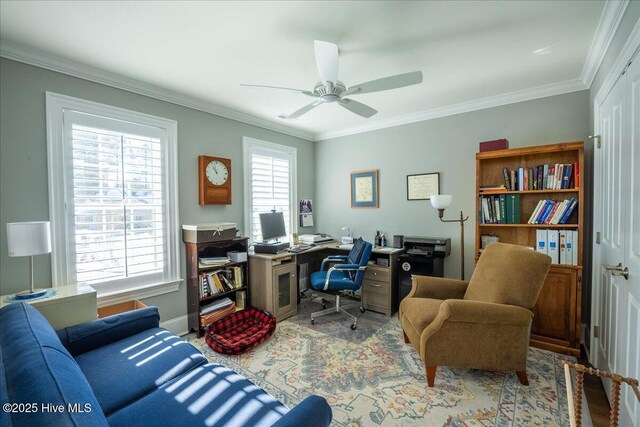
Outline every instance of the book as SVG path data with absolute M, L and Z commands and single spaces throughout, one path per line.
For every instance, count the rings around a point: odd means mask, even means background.
M 535 224 L 540 224 L 544 222 L 544 220 L 548 214 L 553 205 L 553 202 L 549 200 L 545 200 L 545 204 L 544 205 L 541 209 L 536 219 L 535 220 Z
M 546 224 L 551 224 L 553 219 L 560 211 L 562 207 L 563 202 L 557 201 L 555 201 L 550 213 L 549 214 L 546 218 L 544 222 Z
M 539 215 L 540 210 L 545 203 L 545 200 L 540 200 L 533 211 L 527 223 L 530 224 L 536 223 L 535 222 L 535 218 L 536 220 L 538 213 Z
M 537 251 L 546 255 L 548 254 L 547 234 L 547 230 L 543 229 L 538 229 L 540 230 L 536 230 L 536 251 Z
M 548 254 L 551 258 L 553 264 L 559 264 L 559 235 L 558 230 L 547 230 L 548 238 Z
M 572 213 L 575 209 L 578 203 L 577 199 L 573 198 L 573 200 L 566 210 L 565 211 L 565 212 L 559 221 L 559 224 L 566 224 L 570 217 Z
M 521 221 L 520 198 L 520 194 L 507 194 L 506 197 L 507 208 L 509 213 L 509 218 L 510 224 L 519 224 Z
M 570 188 L 570 182 L 572 171 L 572 166 L 573 165 L 569 164 L 568 165 L 564 165 L 563 170 L 563 174 L 561 187 L 562 189 L 566 189 Z
M 499 224 L 503 223 L 502 216 L 501 218 L 500 212 L 500 208 L 499 197 L 492 197 L 493 204 L 495 216 L 496 221 L 495 222 Z
M 505 183 L 505 186 L 507 190 L 511 190 L 511 186 L 509 170 L 507 168 L 503 168 L 503 175 Z
M 502 222 L 500 223 L 506 224 L 508 223 L 506 215 L 506 195 L 502 194 L 499 197 L 500 216 L 502 220 Z
M 558 208 L 555 213 L 554 213 L 550 219 L 549 224 L 558 224 L 560 219 L 562 216 L 567 206 L 569 201 L 566 199 L 564 201 L 560 202 L 560 204 Z
M 567 264 L 567 252 L 566 248 L 567 238 L 567 231 L 565 230 L 560 230 L 559 233 L 559 264 Z
M 511 170 L 511 180 L 510 178 L 511 186 L 511 191 L 517 191 L 518 187 L 516 186 L 518 185 L 516 175 L 516 170 Z
M 238 291 L 236 294 L 236 305 L 237 309 L 244 309 L 246 306 L 246 292 L 244 291 Z

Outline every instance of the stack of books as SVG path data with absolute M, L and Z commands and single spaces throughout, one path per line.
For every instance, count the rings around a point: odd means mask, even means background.
M 228 263 L 231 261 L 229 257 L 209 257 L 205 258 L 199 258 L 198 260 L 199 264 L 199 268 L 205 268 L 215 266 L 219 266 L 224 265 Z
M 529 224 L 564 224 L 566 223 L 577 206 L 578 202 L 577 198 L 572 198 L 562 201 L 544 200 L 540 200 L 537 205 L 528 221 Z
M 555 189 L 563 189 L 578 188 L 580 179 L 579 162 L 571 164 L 547 164 L 530 167 L 519 167 L 511 171 L 507 168 L 503 168 L 503 175 L 506 189 L 512 191 L 542 190 Z
M 480 196 L 478 217 L 481 224 L 519 224 L 521 220 L 520 205 L 520 194 L 501 194 L 493 196 Z
M 205 327 L 218 320 L 223 318 L 236 311 L 236 306 L 234 302 L 228 298 L 225 297 L 202 307 L 201 306 L 200 323 L 201 327 Z

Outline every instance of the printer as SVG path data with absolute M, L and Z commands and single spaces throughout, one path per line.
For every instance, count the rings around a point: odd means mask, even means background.
M 412 288 L 411 275 L 419 275 L 439 277 L 443 277 L 444 271 L 444 258 L 450 255 L 451 249 L 451 238 L 420 237 L 404 237 L 404 247 L 405 253 L 398 256 L 399 268 L 399 302 L 408 295 Z
M 331 236 L 324 234 L 319 233 L 321 234 L 303 234 L 298 236 L 298 239 L 300 243 L 307 244 L 313 244 L 330 241 L 333 240 Z

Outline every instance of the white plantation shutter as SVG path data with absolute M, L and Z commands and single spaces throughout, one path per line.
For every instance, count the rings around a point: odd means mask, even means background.
M 259 214 L 274 211 L 283 213 L 285 220 L 285 228 L 288 235 L 295 230 L 294 188 L 293 181 L 296 152 L 294 148 L 264 142 L 245 138 L 244 146 L 245 166 L 245 177 L 247 200 L 247 211 L 250 215 L 247 224 L 248 235 L 251 241 L 263 241 L 261 232 Z

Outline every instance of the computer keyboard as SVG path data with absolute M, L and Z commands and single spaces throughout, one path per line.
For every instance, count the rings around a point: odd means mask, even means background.
M 312 247 L 307 245 L 303 245 L 301 246 L 294 246 L 287 249 L 288 252 L 297 253 L 305 251 L 311 248 Z

